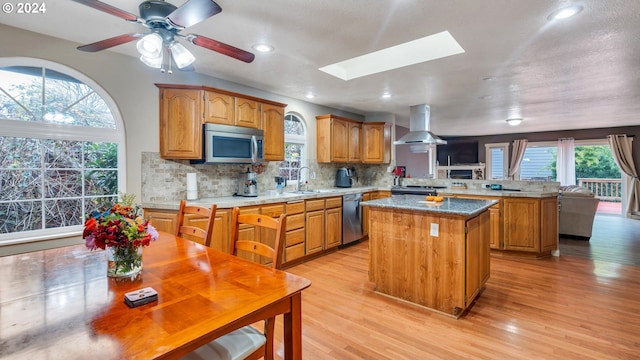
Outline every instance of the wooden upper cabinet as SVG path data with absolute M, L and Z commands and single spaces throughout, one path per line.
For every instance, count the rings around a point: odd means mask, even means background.
M 383 122 L 366 122 L 362 124 L 362 163 L 374 163 L 381 164 L 390 162 L 391 150 L 391 125 Z
M 354 162 L 358 163 L 362 161 L 362 144 L 361 140 L 362 124 L 358 122 L 348 122 L 349 139 L 349 143 L 348 162 Z
M 202 113 L 202 98 L 200 90 L 182 89 L 160 89 L 160 154 L 161 158 L 172 159 L 198 159 L 202 158 L 202 126 L 203 122 Z
M 235 99 L 235 125 L 240 126 L 252 128 L 260 128 L 261 122 L 261 105 L 258 101 L 237 97 Z
M 316 143 L 317 159 L 318 163 L 341 162 L 339 163 L 354 162 L 361 162 L 357 158 L 359 149 L 361 149 L 359 136 L 352 141 L 351 136 L 360 132 L 358 127 L 363 123 L 354 120 L 333 115 L 322 115 L 316 117 L 316 133 L 317 139 Z
M 160 90 L 160 156 L 165 159 L 183 159 L 198 160 L 203 158 L 203 143 L 202 127 L 205 122 L 228 125 L 249 127 L 264 130 L 265 146 L 265 160 L 273 160 L 280 161 L 284 159 L 284 108 L 288 105 L 268 100 L 261 99 L 220 89 L 194 85 L 155 84 Z
M 228 125 L 234 125 L 235 119 L 235 100 L 234 96 L 210 91 L 204 91 L 204 123 L 212 123 Z
M 265 161 L 284 161 L 284 107 L 267 104 L 262 104 L 262 122 L 261 127 L 264 131 L 263 152 L 263 157 Z

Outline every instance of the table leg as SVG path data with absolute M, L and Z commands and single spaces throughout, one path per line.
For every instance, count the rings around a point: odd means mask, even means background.
M 302 360 L 302 335 L 301 312 L 301 293 L 297 293 L 290 298 L 291 304 L 291 311 L 284 314 L 284 359 L 289 360 Z

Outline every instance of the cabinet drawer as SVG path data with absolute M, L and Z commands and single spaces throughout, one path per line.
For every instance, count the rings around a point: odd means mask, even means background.
M 272 217 L 279 217 L 284 211 L 284 204 L 280 204 L 278 205 L 263 206 L 261 209 L 261 214 L 266 215 Z
M 284 262 L 289 262 L 296 259 L 303 257 L 305 254 L 305 250 L 304 243 L 299 244 L 288 247 L 286 247 L 284 253 Z
M 260 214 L 260 208 L 256 207 L 242 207 L 244 208 L 240 208 L 240 215 L 247 214 Z M 244 229 L 251 228 L 255 227 L 253 225 L 241 224 L 240 223 L 239 229 L 243 230 Z M 215 228 L 215 224 L 214 222 L 214 226 Z
M 299 214 L 287 215 L 286 222 L 286 231 L 295 230 L 293 229 L 303 228 L 305 223 L 305 216 L 304 212 Z
M 342 205 L 342 198 L 340 197 L 335 197 L 333 198 L 329 198 L 325 199 L 326 203 L 326 207 L 327 209 L 332 208 L 341 207 Z
M 287 232 L 286 235 L 285 247 L 287 247 L 299 244 L 304 242 L 305 238 L 305 230 L 301 228 L 301 229 L 292 230 Z
M 293 203 L 287 203 L 286 206 L 286 215 L 303 213 L 305 210 L 305 205 L 304 201 L 299 201 L 301 202 Z
M 326 200 L 323 199 L 319 200 L 307 200 L 306 203 L 306 212 L 320 210 L 324 210 L 325 206 L 325 201 Z

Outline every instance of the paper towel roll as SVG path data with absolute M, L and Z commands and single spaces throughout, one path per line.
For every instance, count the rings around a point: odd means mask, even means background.
M 187 200 L 194 200 L 198 198 L 197 184 L 196 173 L 187 173 L 186 181 L 187 183 Z

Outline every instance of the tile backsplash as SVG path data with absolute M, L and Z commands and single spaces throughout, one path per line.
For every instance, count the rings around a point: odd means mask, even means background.
M 196 173 L 198 192 L 198 198 L 222 197 L 233 195 L 236 191 L 236 185 L 239 174 L 247 171 L 248 164 L 192 164 L 187 160 L 166 160 L 160 158 L 159 153 L 149 152 L 142 152 L 142 202 L 178 201 L 186 198 L 186 173 Z M 387 172 L 387 165 L 339 164 L 319 164 L 312 160 L 309 165 L 311 171 L 315 173 L 316 178 L 309 181 L 308 187 L 312 189 L 335 188 L 335 175 L 338 168 L 343 167 L 355 167 L 357 176 L 354 180 L 354 186 L 390 186 L 393 182 L 393 176 Z M 266 194 L 271 190 L 275 189 L 274 177 L 279 175 L 279 162 L 264 162 L 263 172 L 257 175 L 258 179 L 258 195 Z M 295 190 L 295 182 L 288 182 L 286 191 Z

